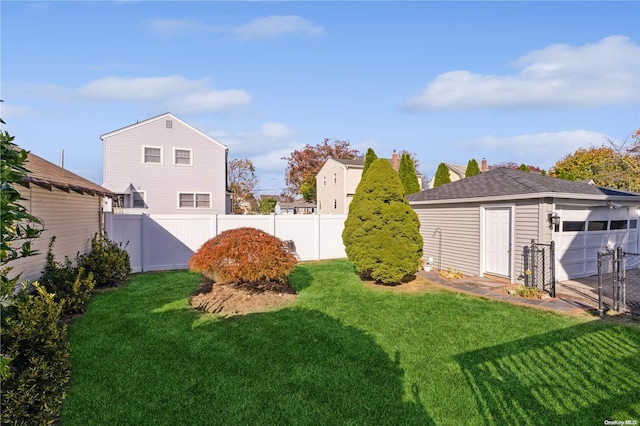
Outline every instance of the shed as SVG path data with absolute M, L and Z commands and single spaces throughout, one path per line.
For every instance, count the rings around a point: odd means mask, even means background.
M 66 256 L 73 260 L 78 253 L 83 254 L 91 250 L 91 241 L 94 235 L 102 230 L 102 208 L 103 198 L 112 196 L 113 192 L 33 154 L 29 153 L 27 159 L 27 175 L 16 188 L 21 195 L 30 214 L 42 219 L 44 229 L 39 238 L 32 241 L 32 247 L 40 254 L 15 260 L 7 265 L 13 268 L 11 276 L 20 275 L 21 279 L 36 280 L 40 277 L 44 267 L 50 239 L 55 236 L 54 254 L 57 261 L 64 261 Z
M 410 204 L 419 216 L 424 244 L 424 258 L 434 258 L 434 263 L 442 268 L 451 267 L 469 275 L 483 276 L 487 274 L 507 278 L 512 282 L 524 280 L 524 248 L 534 241 L 545 244 L 555 241 L 555 259 L 556 279 L 560 281 L 596 275 L 597 271 L 597 251 L 622 246 L 627 252 L 638 252 L 638 213 L 640 209 L 640 194 L 600 187 L 586 183 L 559 179 L 507 168 L 499 168 L 408 196 Z

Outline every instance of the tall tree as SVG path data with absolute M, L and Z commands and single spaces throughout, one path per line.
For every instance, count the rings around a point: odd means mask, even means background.
M 349 142 L 344 140 L 334 140 L 330 144 L 330 139 L 325 138 L 323 142 L 313 146 L 307 144 L 303 149 L 294 151 L 287 157 L 281 158 L 287 161 L 287 166 L 284 174 L 288 184 L 288 192 L 292 195 L 301 193 L 301 185 L 306 184 L 305 193 L 309 197 L 305 201 L 315 202 L 317 198 L 316 183 L 315 177 L 324 164 L 329 158 L 340 159 L 354 159 L 358 157 L 359 153 L 357 149 L 352 148 Z
M 420 186 L 415 168 L 414 167 L 414 163 L 409 154 L 405 153 L 401 156 L 399 167 L 398 174 L 404 189 L 406 195 L 412 194 L 420 191 Z
M 372 163 L 377 159 L 377 156 L 375 152 L 372 148 L 368 148 L 368 149 L 365 156 L 363 169 L 362 176 L 364 176 L 367 171 Z
M 451 183 L 450 173 L 449 169 L 445 163 L 440 163 L 437 169 L 434 181 L 434 187 L 437 187 L 447 183 Z
M 362 276 L 373 278 L 377 282 L 387 284 L 400 282 L 405 276 L 415 273 L 420 268 L 420 261 L 423 251 L 423 240 L 419 230 L 420 223 L 416 214 L 406 199 L 400 178 L 386 159 L 377 159 L 371 165 L 366 175 L 364 175 L 349 206 L 349 210 L 342 236 L 348 258 L 353 262 L 356 269 Z
M 469 177 L 480 174 L 482 172 L 481 171 L 477 162 L 475 159 L 471 159 L 468 163 L 465 172 L 465 177 Z
M 234 213 L 242 213 L 246 212 L 247 207 L 254 198 L 254 193 L 258 180 L 255 174 L 255 169 L 251 161 L 250 159 L 233 159 L 228 162 L 228 174 L 229 188 L 233 195 L 232 205 Z
M 628 152 L 622 151 L 604 145 L 599 147 L 581 148 L 565 157 L 556 163 L 553 172 L 552 176 L 572 180 L 583 180 L 592 179 L 596 185 L 629 191 L 640 192 L 640 159 Z

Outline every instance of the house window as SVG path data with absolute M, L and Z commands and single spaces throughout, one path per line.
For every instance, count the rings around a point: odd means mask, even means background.
M 337 173 L 333 173 L 333 183 L 334 185 L 337 184 Z
M 178 200 L 179 208 L 211 208 L 211 194 L 207 193 L 178 193 Z
M 172 120 L 167 120 L 165 121 L 166 127 L 166 128 L 171 129 L 172 127 Z
M 320 201 L 318 201 L 318 209 L 320 210 L 322 207 L 322 202 Z
M 627 220 L 612 220 L 610 224 L 610 230 L 622 230 L 627 229 Z
M 636 229 L 637 227 L 637 220 L 635 219 L 631 220 L 630 219 L 629 228 L 632 229 Z
M 192 166 L 192 149 L 182 149 L 174 148 L 174 165 L 179 165 Z
M 327 181 L 326 176 L 323 176 L 323 186 L 326 186 Z
M 589 221 L 588 226 L 588 231 L 602 231 L 607 230 L 608 226 L 608 221 L 604 220 L 605 221 Z
M 146 191 L 136 191 L 132 193 L 132 208 L 147 208 L 146 199 Z
M 150 164 L 162 164 L 162 148 L 158 147 L 143 147 L 143 163 Z
M 337 209 L 337 199 L 334 199 L 333 202 L 334 209 Z

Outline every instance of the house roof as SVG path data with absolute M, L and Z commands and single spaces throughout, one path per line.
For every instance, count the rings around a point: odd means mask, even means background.
M 94 195 L 98 194 L 103 195 L 114 195 L 111 191 L 52 163 L 34 154 L 28 153 L 26 168 L 28 171 L 27 175 L 22 182 L 26 186 L 32 184 L 49 189 L 53 187 L 67 192 L 72 191 Z
M 444 201 L 457 202 L 467 202 L 471 200 L 502 200 L 524 198 L 558 197 L 584 199 L 627 199 L 640 202 L 640 194 L 600 187 L 586 183 L 548 177 L 535 173 L 529 173 L 514 169 L 506 168 L 496 168 L 484 173 L 466 178 L 431 189 L 412 194 L 407 197 L 410 202 L 417 203 L 440 202 Z
M 349 166 L 364 166 L 364 159 L 362 158 L 359 158 L 355 159 L 332 159 L 335 161 L 342 164 Z
M 165 119 L 169 119 L 174 120 L 179 122 L 185 126 L 205 137 L 224 148 L 228 150 L 228 147 L 215 139 L 194 127 L 169 112 L 163 114 L 141 121 L 135 123 L 102 135 L 101 134 L 100 139 L 104 141 L 106 137 L 107 138 L 116 135 L 125 131 L 133 129 L 144 125 L 157 120 Z

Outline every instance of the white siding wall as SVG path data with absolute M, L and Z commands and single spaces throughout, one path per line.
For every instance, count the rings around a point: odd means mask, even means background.
M 32 185 L 30 189 L 19 186 L 17 188 L 23 197 L 28 199 L 24 202 L 30 213 L 44 220 L 44 231 L 39 238 L 32 241 L 32 247 L 38 250 L 40 254 L 11 262 L 8 266 L 14 267 L 10 276 L 14 276 L 21 273 L 21 279 L 35 280 L 39 279 L 45 264 L 48 245 L 52 236 L 56 237 L 54 252 L 57 261 L 62 262 L 67 257 L 74 261 L 78 252 L 82 254 L 90 251 L 92 238 L 100 228 L 100 214 L 101 200 L 100 196 L 83 195 L 73 192 L 67 193 L 58 189 L 48 190 Z
M 319 206 L 318 214 L 346 214 L 344 207 L 345 201 L 345 172 L 342 164 L 330 158 L 321 169 L 316 177 L 317 191 L 317 198 Z M 333 182 L 333 175 L 335 172 L 337 176 L 337 181 L 335 185 Z M 334 199 L 337 200 L 337 208 L 334 210 Z
M 167 128 L 165 124 L 167 117 L 161 116 L 160 118 L 116 133 L 104 139 L 104 183 L 132 183 L 137 190 L 146 191 L 148 209 L 142 212 L 153 214 L 225 214 L 227 205 L 226 188 L 226 148 L 177 120 L 173 120 L 171 128 Z M 211 209 L 178 209 L 178 192 L 211 193 Z M 162 164 L 143 164 L 143 146 L 162 148 Z M 192 149 L 192 166 L 173 165 L 174 148 Z
M 442 269 L 450 267 L 469 275 L 478 275 L 480 271 L 480 207 L 476 205 L 457 206 L 430 206 L 426 208 L 422 206 L 413 206 L 420 220 L 420 231 L 424 241 L 424 259 L 433 258 L 435 268 L 440 265 Z

